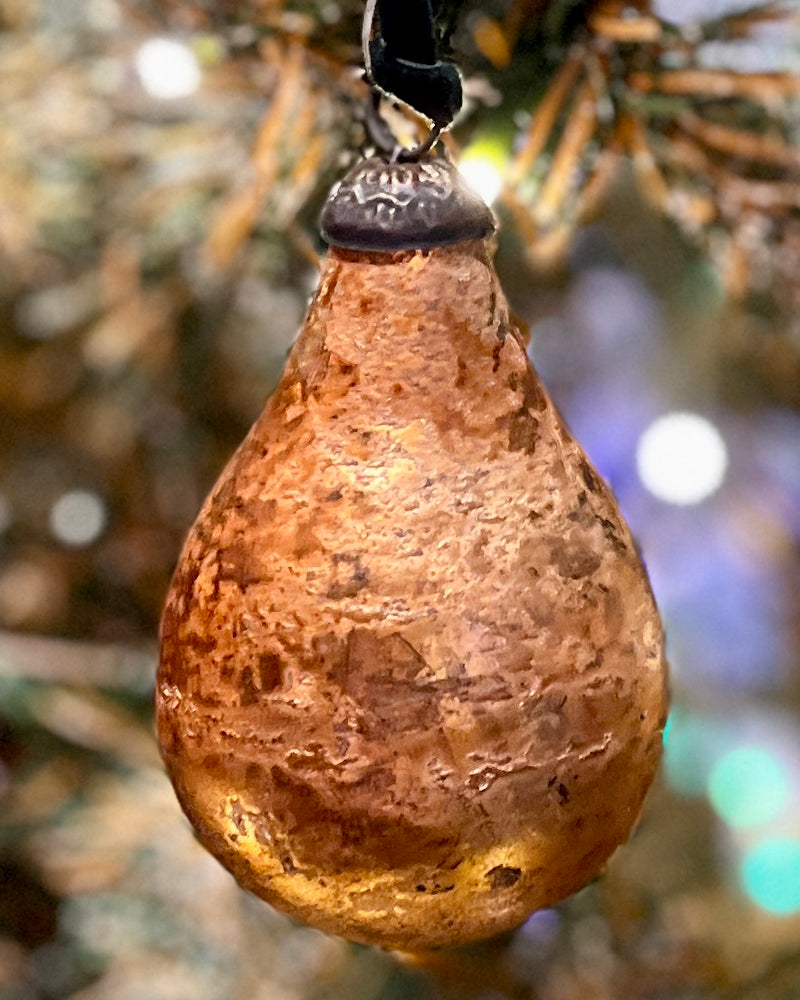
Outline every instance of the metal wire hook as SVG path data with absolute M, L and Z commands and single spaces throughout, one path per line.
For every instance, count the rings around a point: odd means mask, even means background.
M 375 85 L 372 72 L 372 64 L 370 48 L 370 42 L 377 0 L 366 0 L 364 16 L 362 23 L 361 43 L 362 49 L 362 56 L 364 65 L 366 81 L 375 89 Z

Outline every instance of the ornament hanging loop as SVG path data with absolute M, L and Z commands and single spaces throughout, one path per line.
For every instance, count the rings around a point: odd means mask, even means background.
M 371 90 L 366 113 L 366 126 L 370 139 L 393 162 L 415 162 L 434 147 L 442 132 L 450 126 L 462 103 L 461 76 L 455 64 L 440 57 L 441 42 L 446 33 L 439 22 L 442 5 L 441 0 L 366 0 L 361 39 L 365 78 Z M 398 142 L 379 110 L 383 96 L 403 105 L 431 122 L 427 137 L 416 146 L 405 147 Z M 373 31 L 376 11 L 380 25 L 379 30 Z
M 416 146 L 406 147 L 399 143 L 380 112 L 380 104 L 382 97 L 379 91 L 373 89 L 367 101 L 365 116 L 365 124 L 370 140 L 391 162 L 416 162 L 433 148 L 441 137 L 442 129 L 439 125 L 432 125 L 427 137 Z

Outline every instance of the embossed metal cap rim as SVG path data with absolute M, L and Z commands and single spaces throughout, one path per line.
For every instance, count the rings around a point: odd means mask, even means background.
M 467 185 L 453 165 L 442 158 L 424 157 L 417 161 L 392 163 L 380 158 L 369 158 L 353 168 L 331 192 L 321 215 L 321 233 L 328 243 L 345 249 L 388 252 L 416 249 L 428 249 L 473 239 L 484 239 L 495 230 L 495 221 L 491 210 Z

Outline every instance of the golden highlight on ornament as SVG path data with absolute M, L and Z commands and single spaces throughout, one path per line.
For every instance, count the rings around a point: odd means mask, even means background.
M 658 763 L 666 706 L 662 628 L 644 569 L 615 500 L 565 426 L 530 364 L 490 259 L 491 215 L 447 161 L 427 156 L 418 164 L 367 161 L 345 178 L 328 203 L 322 225 L 332 245 L 323 263 L 319 286 L 280 383 L 212 491 L 186 541 L 164 610 L 157 694 L 158 731 L 164 759 L 182 806 L 207 848 L 251 891 L 302 921 L 353 940 L 407 950 L 457 945 L 501 933 L 587 884 L 630 833 Z M 393 222 L 377 205 L 392 190 Z

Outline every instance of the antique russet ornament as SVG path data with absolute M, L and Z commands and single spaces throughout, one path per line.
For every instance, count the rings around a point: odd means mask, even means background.
M 529 361 L 490 260 L 491 215 L 446 160 L 427 153 L 408 163 L 381 157 L 358 165 L 332 193 L 322 218 L 330 245 L 311 307 L 276 391 L 209 496 L 184 546 L 164 611 L 157 693 L 158 732 L 165 763 L 182 805 L 203 843 L 247 888 L 302 921 L 356 941 L 409 950 L 461 944 L 505 931 L 585 885 L 631 832 L 659 759 L 666 707 L 662 627 L 644 569 L 617 503 L 559 417 Z

